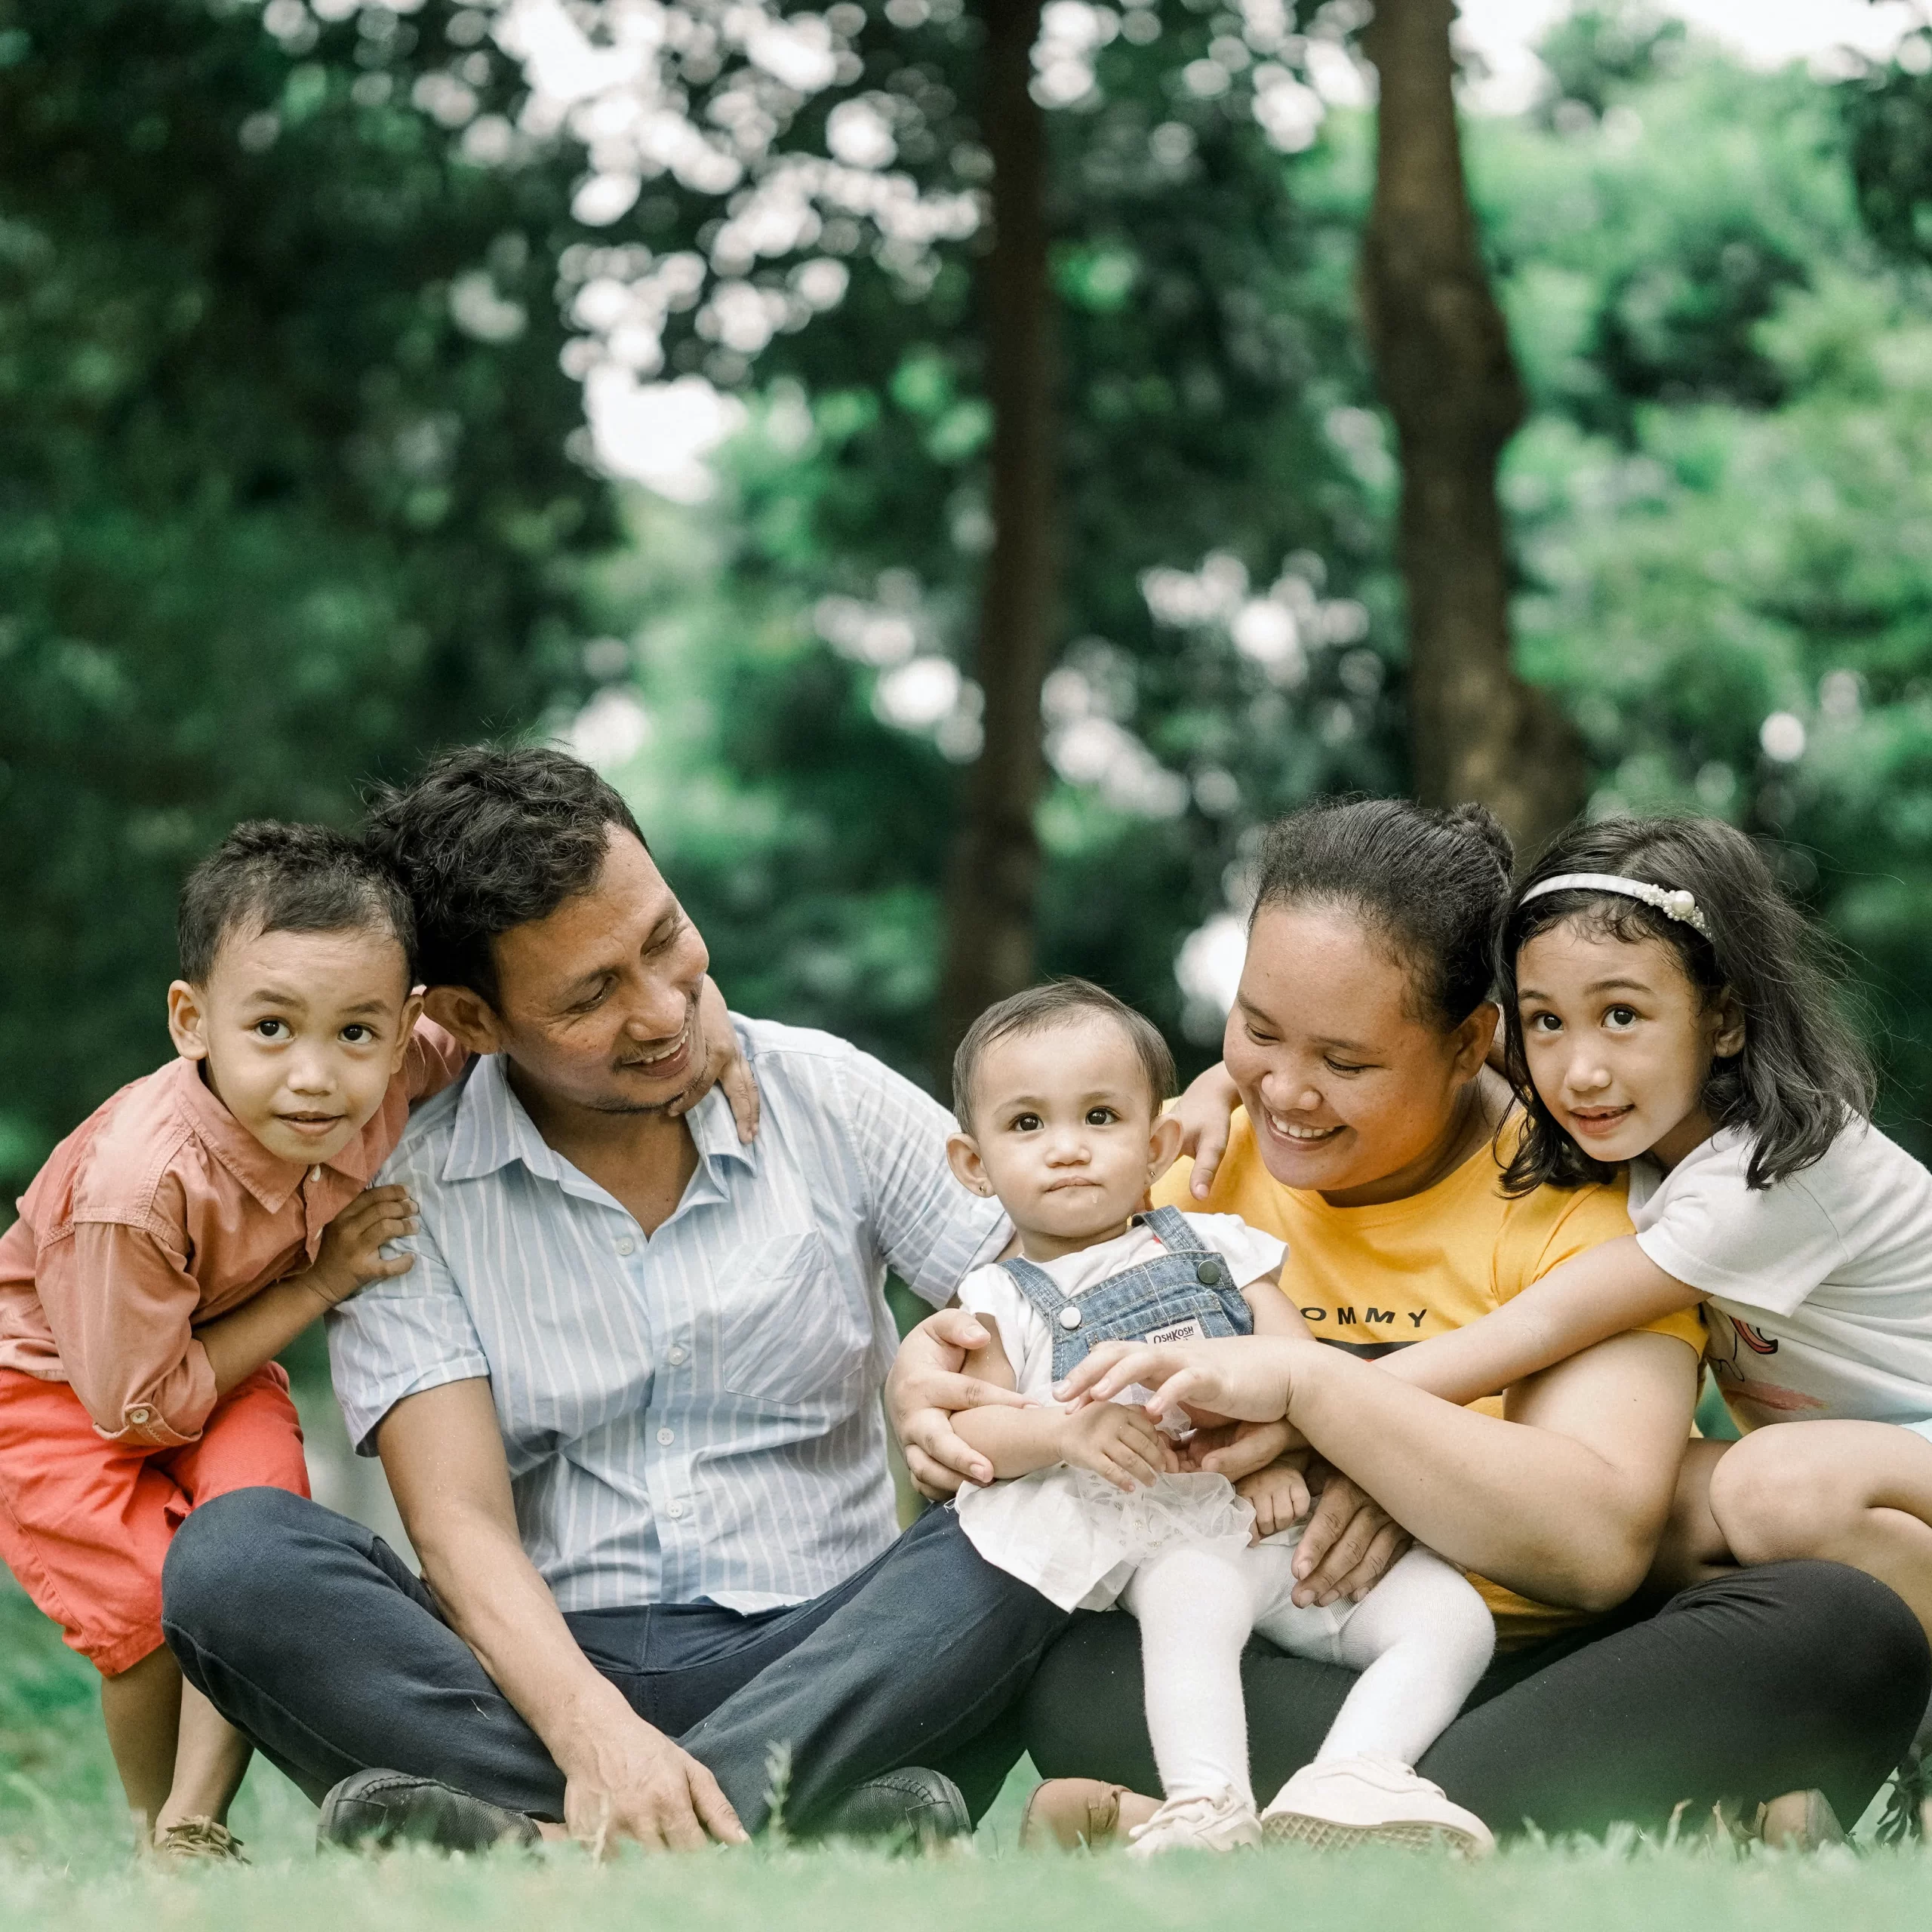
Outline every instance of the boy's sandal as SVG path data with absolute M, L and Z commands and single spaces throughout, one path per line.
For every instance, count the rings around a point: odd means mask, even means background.
M 1042 1782 L 1029 1797 L 1020 1823 L 1019 1841 L 1022 1849 L 1101 1849 L 1121 1836 L 1120 1803 L 1128 1788 L 1089 1778 L 1060 1778 Z
M 152 1855 L 163 1863 L 249 1863 L 242 1849 L 242 1842 L 223 1825 L 206 1817 L 192 1817 L 168 1826 L 157 1833 L 152 1842 Z

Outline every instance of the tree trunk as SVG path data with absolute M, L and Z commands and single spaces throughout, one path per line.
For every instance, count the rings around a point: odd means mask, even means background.
M 980 14 L 986 29 L 982 125 L 993 162 L 991 245 L 982 260 L 981 297 L 993 427 L 990 507 L 995 534 L 983 584 L 976 670 L 985 698 L 983 750 L 965 779 L 963 818 L 952 855 L 946 893 L 946 943 L 935 1042 L 942 1075 L 958 1038 L 984 1006 L 1029 984 L 1034 972 L 1034 921 L 1041 860 L 1033 817 L 1045 777 L 1040 694 L 1051 659 L 1057 614 L 1056 503 L 1058 447 L 1054 408 L 1052 314 L 1044 205 L 1047 168 L 1045 118 L 1029 91 L 1041 0 L 983 0 Z
M 1463 170 L 1453 87 L 1452 0 L 1380 0 L 1361 44 L 1380 75 L 1377 185 L 1360 259 L 1360 297 L 1378 388 L 1398 426 L 1402 477 L 1399 549 L 1408 605 L 1408 700 L 1414 787 L 1425 803 L 1477 800 L 1493 809 L 1527 853 L 1580 810 L 1587 793 L 1588 772 L 1578 737 L 1546 695 L 1524 683 L 1512 669 L 1504 528 L 1495 484 L 1499 457 L 1524 414 L 1524 395 L 1503 319 L 1486 281 Z

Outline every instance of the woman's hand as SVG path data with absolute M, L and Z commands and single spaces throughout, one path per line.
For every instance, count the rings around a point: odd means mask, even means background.
M 994 1337 L 974 1316 L 961 1308 L 939 1310 L 907 1333 L 888 1376 L 884 1393 L 888 1419 L 902 1447 L 909 1473 L 920 1493 L 932 1500 L 942 1501 L 955 1494 L 963 1480 L 986 1485 L 995 1478 L 992 1463 L 955 1433 L 950 1418 L 960 1411 L 991 1404 L 1023 1407 L 1032 1406 L 1028 1397 L 961 1371 L 970 1354 L 989 1346 Z
M 703 1067 L 692 1084 L 667 1106 L 668 1116 L 678 1118 L 689 1112 L 716 1086 L 721 1087 L 733 1115 L 740 1144 L 750 1145 L 757 1134 L 761 1117 L 761 1101 L 755 1077 L 742 1051 L 721 992 L 707 974 L 699 998 L 698 1020 L 704 1052 Z
M 1305 1442 L 1291 1423 L 1281 1420 L 1265 1423 L 1242 1422 L 1195 1430 L 1182 1446 L 1184 1463 L 1189 1469 L 1222 1475 L 1237 1484 L 1244 1477 L 1263 1469 L 1288 1453 L 1305 1448 Z
M 1294 1364 L 1300 1352 L 1320 1347 L 1318 1343 L 1271 1338 L 1232 1337 L 1159 1344 L 1105 1343 L 1091 1350 L 1054 1392 L 1076 1406 L 1106 1401 L 1137 1383 L 1154 1391 L 1147 1408 L 1161 1420 L 1187 1409 L 1239 1420 L 1271 1421 L 1286 1416 L 1293 1385 Z
M 1235 1484 L 1237 1493 L 1254 1506 L 1256 1518 L 1253 1537 L 1254 1542 L 1293 1527 L 1308 1515 L 1312 1495 L 1303 1471 L 1309 1456 L 1303 1452 L 1279 1460 L 1243 1478 Z
M 1413 1543 L 1414 1539 L 1349 1477 L 1318 1462 L 1309 1470 L 1309 1480 L 1318 1497 L 1294 1556 L 1293 1566 L 1300 1581 L 1292 1594 L 1298 1605 L 1327 1604 L 1343 1598 L 1360 1601 Z
M 1189 1190 L 1196 1200 L 1206 1200 L 1229 1140 L 1232 1113 L 1241 1104 L 1238 1089 L 1219 1062 L 1195 1078 L 1169 1112 L 1183 1128 L 1180 1152 L 1194 1159 Z

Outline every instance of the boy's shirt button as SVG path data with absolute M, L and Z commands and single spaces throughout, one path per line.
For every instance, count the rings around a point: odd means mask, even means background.
M 152 1411 L 146 1406 L 136 1406 L 128 1411 L 128 1421 L 136 1426 L 146 1426 L 152 1419 Z

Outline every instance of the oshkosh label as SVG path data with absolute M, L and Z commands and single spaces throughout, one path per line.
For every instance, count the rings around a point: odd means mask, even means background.
M 1205 1338 L 1201 1324 L 1198 1320 L 1192 1318 L 1159 1328 L 1146 1334 L 1143 1339 L 1146 1344 L 1155 1345 Z

